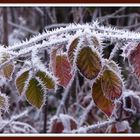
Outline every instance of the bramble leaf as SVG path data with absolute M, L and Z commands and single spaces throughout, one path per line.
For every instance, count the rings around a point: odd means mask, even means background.
M 101 78 L 101 87 L 105 96 L 110 100 L 114 100 L 119 98 L 121 96 L 122 92 L 122 81 L 119 76 L 110 69 L 106 68 L 103 72 L 103 74 Z
M 23 89 L 25 85 L 25 83 L 29 75 L 29 71 L 27 71 L 29 70 L 25 71 L 20 75 L 16 78 L 16 85 L 19 95 L 21 95 L 23 91 Z
M 105 97 L 101 87 L 101 79 L 97 79 L 95 83 L 93 83 L 92 90 L 92 97 L 94 101 L 98 108 L 102 110 L 107 116 L 110 116 L 111 115 L 114 108 L 114 106 L 113 102 Z
M 10 64 L 6 64 L 3 68 L 3 70 L 2 68 L 4 76 L 8 79 L 10 79 L 13 73 L 14 67 L 14 66 L 11 62 Z
M 94 51 L 89 47 L 85 47 L 80 50 L 78 56 L 77 54 L 77 59 L 76 64 L 81 74 L 83 74 L 83 76 L 90 80 L 91 80 L 97 77 L 100 71 L 102 66 L 101 61 L 96 51 Z
M 64 55 L 57 55 L 56 58 L 56 62 L 54 70 L 54 74 L 57 78 L 58 76 L 59 84 L 65 87 L 67 86 L 72 77 L 71 70 L 71 66 L 68 60 L 66 55 L 62 54 Z
M 40 84 L 38 80 L 34 78 L 32 78 L 29 82 L 29 84 L 26 91 L 26 97 L 29 102 L 30 103 L 34 106 L 38 108 L 41 108 L 44 103 L 44 95 L 41 84 Z

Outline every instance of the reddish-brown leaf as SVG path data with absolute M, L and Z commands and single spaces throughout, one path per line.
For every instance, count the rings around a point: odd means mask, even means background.
M 54 71 L 55 76 L 58 77 L 59 83 L 61 85 L 65 87 L 67 86 L 72 77 L 71 70 L 71 66 L 68 60 L 66 55 L 57 55 L 56 57 L 56 61 Z
M 94 101 L 98 108 L 102 110 L 107 116 L 110 116 L 111 115 L 114 108 L 114 105 L 112 101 L 107 99 L 104 95 L 101 87 L 101 79 L 97 79 L 95 83 L 93 84 L 92 89 L 92 96 Z
M 69 131 L 75 129 L 77 129 L 77 125 L 76 121 L 75 121 L 71 118 L 70 118 L 65 115 L 64 116 L 63 120 L 61 117 L 61 114 L 60 116 L 54 119 L 53 120 L 51 124 L 49 132 L 52 133 L 63 133 L 64 128 L 65 129 L 68 130 L 69 128 Z M 67 122 L 67 127 L 66 124 L 64 124 L 64 121 Z
M 122 81 L 118 75 L 116 75 L 113 71 L 109 69 L 105 69 L 101 78 L 101 87 L 105 96 L 110 100 L 114 100 L 119 98 L 121 96 L 122 92 Z

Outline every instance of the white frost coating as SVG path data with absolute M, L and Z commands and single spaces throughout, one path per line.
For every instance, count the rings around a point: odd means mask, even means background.
M 125 58 L 128 58 L 129 57 L 131 52 L 136 49 L 136 48 L 138 45 L 138 43 L 134 42 L 129 42 L 123 46 L 122 51 L 123 51 L 121 55 L 122 56 Z
M 128 130 L 128 132 L 131 132 L 131 129 L 129 125 L 128 121 L 124 121 L 122 122 L 118 122 L 115 124 L 117 132 L 122 132 Z
M 23 48 L 27 46 L 30 46 L 40 41 L 41 40 L 43 40 L 50 37 L 51 36 L 56 34 L 60 34 L 66 32 L 66 33 L 70 31 L 74 31 L 80 29 L 86 28 L 90 25 L 88 24 L 83 25 L 77 24 L 78 25 L 72 24 L 70 24 L 70 25 L 64 28 L 63 27 L 59 28 L 56 29 L 51 31 L 47 31 L 41 34 L 36 35 L 38 36 L 33 36 L 29 41 L 27 40 L 22 42 L 9 47 L 9 48 L 7 49 L 12 50 L 20 48 Z M 90 27 L 94 27 L 94 24 L 98 24 L 96 22 Z

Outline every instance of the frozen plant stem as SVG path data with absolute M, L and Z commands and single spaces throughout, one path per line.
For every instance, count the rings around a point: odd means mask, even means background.
M 25 116 L 29 113 L 30 110 L 25 110 L 25 111 L 17 115 L 11 117 L 11 119 L 5 123 L 5 124 L 0 127 L 0 132 L 2 130 L 8 125 L 14 121 Z
M 81 127 L 76 130 L 74 130 L 68 133 L 83 133 L 83 132 L 87 133 L 87 131 L 91 131 L 89 130 L 96 131 L 98 129 L 109 126 L 110 125 L 116 123 L 116 120 L 107 120 L 109 121 L 105 121 L 101 123 L 96 124 L 89 126 L 85 127 L 87 126 L 84 127 Z

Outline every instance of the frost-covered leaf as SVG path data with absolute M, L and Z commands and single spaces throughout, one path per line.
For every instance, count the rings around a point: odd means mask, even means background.
M 7 64 L 3 67 L 2 71 L 3 69 L 3 72 L 4 76 L 8 79 L 10 79 L 13 73 L 14 69 L 14 64 L 10 63 L 11 64 Z
M 15 81 L 16 83 L 16 87 L 18 91 L 19 95 L 21 95 L 23 91 L 23 89 L 25 85 L 25 83 L 29 76 L 29 70 L 25 70 L 27 71 L 24 71 L 20 74 L 17 76 Z
M 71 43 L 69 46 L 68 51 L 68 58 L 71 64 L 73 64 L 74 56 L 75 49 L 77 48 L 78 42 L 79 39 L 77 38 L 75 38 Z
M 74 118 L 68 115 L 64 114 L 60 114 L 59 116 L 55 116 L 51 119 L 50 124 L 49 132 L 52 133 L 59 133 L 68 132 L 74 129 L 77 129 L 77 123 Z
M 2 69 L 3 74 L 6 78 L 10 80 L 11 77 L 13 73 L 14 68 L 14 64 L 12 63 L 8 63 L 4 65 Z M 4 62 L 8 61 L 9 58 L 10 60 L 10 55 L 9 54 L 5 52 L 1 52 L 0 55 L 0 64 L 4 63 Z
M 41 82 L 42 81 L 46 88 L 50 89 L 54 89 L 55 87 L 55 82 L 53 78 L 52 77 L 51 78 L 49 74 L 48 76 L 45 72 L 41 71 L 38 71 L 36 74 L 36 76 L 40 78 Z
M 122 94 L 122 81 L 118 75 L 113 71 L 110 69 L 106 68 L 103 72 L 103 74 L 101 78 L 101 87 L 105 96 L 110 100 L 114 100 L 119 98 Z
M 95 103 L 99 108 L 100 109 L 108 116 L 110 116 L 111 115 L 114 108 L 114 106 L 113 102 L 109 100 L 104 96 L 101 86 L 101 79 L 97 79 L 95 83 L 93 83 L 92 90 L 92 97 Z
M 134 50 L 130 50 L 132 51 L 130 52 L 128 57 L 131 65 L 133 66 L 134 70 L 134 71 L 138 77 L 139 79 L 140 77 L 140 42 L 135 48 Z
M 32 78 L 29 82 L 29 84 L 26 91 L 26 97 L 29 102 L 30 103 L 34 106 L 38 108 L 41 108 L 44 103 L 44 95 L 42 87 L 38 80 L 34 78 Z
M 58 78 L 59 82 L 59 84 L 65 87 L 67 86 L 72 77 L 71 70 L 71 66 L 68 60 L 66 55 L 64 54 L 62 55 L 57 55 L 56 58 L 56 62 L 55 66 L 54 71 L 55 76 Z
M 79 51 L 79 52 L 77 56 L 76 64 L 80 72 L 81 73 L 82 73 L 85 78 L 86 76 L 86 78 L 91 80 L 97 77 L 100 71 L 102 66 L 100 58 L 96 51 L 94 51 L 89 47 L 85 47 L 80 50 Z

